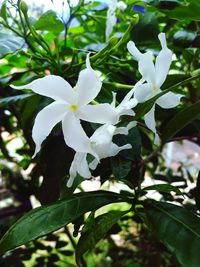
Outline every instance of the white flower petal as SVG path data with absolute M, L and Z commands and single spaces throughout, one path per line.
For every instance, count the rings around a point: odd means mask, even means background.
M 117 0 L 111 0 L 109 4 L 109 5 L 107 13 L 106 28 L 105 37 L 106 35 L 106 41 L 110 40 L 109 39 L 109 37 L 112 32 L 113 28 L 115 25 L 117 21 L 117 17 L 116 17 L 115 13 L 117 6 Z
M 143 84 L 139 86 L 135 89 L 134 96 L 139 103 L 145 102 L 146 101 L 152 97 L 153 97 L 153 93 L 152 84 L 150 83 L 146 83 L 144 84 Z
M 172 59 L 172 51 L 169 49 L 167 47 L 165 35 L 164 33 L 160 33 L 158 36 L 159 39 L 162 47 L 162 49 L 158 55 L 156 59 L 155 65 L 156 73 L 156 85 L 160 88 L 161 86 L 164 82 L 168 74 Z
M 84 105 L 89 103 L 97 96 L 101 89 L 102 83 L 96 72 L 91 68 L 89 61 L 89 56 L 88 56 L 86 61 L 87 67 L 80 72 L 77 84 L 76 83 L 75 89 L 78 95 L 78 104 L 79 106 Z
M 132 41 L 129 41 L 127 44 L 127 48 L 130 54 L 138 61 L 140 60 L 143 54 L 139 51 L 135 45 L 136 44 Z
M 87 179 L 91 177 L 91 175 L 88 164 L 86 157 L 87 157 L 87 153 L 82 153 L 76 152 L 73 160 L 69 171 L 70 177 L 71 178 L 68 182 L 72 181 L 72 178 L 75 178 L 77 175 L 77 173 L 84 178 L 88 178 Z
M 109 124 L 105 124 L 101 126 L 102 127 L 97 128 L 93 134 L 90 139 L 93 143 L 95 143 L 99 145 L 100 143 L 100 145 L 110 143 L 112 140 L 112 138 L 116 129 L 116 126 L 114 126 Z
M 95 170 L 99 162 L 96 158 L 89 164 L 89 167 L 91 170 Z
M 134 93 L 137 88 L 143 84 L 145 80 L 142 78 L 134 85 L 133 89 L 132 89 L 129 91 L 121 102 L 120 104 L 122 105 L 125 104 L 130 100 Z M 137 102 L 135 102 L 135 107 L 137 104 Z M 136 100 L 137 99 L 133 100 L 136 101 Z M 134 107 L 133 105 L 132 109 Z M 113 98 L 114 100 L 114 95 Z
M 128 135 L 128 132 L 129 130 L 137 125 L 137 122 L 135 121 L 128 123 L 128 125 L 124 127 L 117 127 L 114 133 L 114 135 L 121 134 Z
M 42 143 L 50 133 L 53 128 L 57 123 L 61 121 L 69 109 L 68 105 L 62 102 L 56 101 L 46 107 L 40 111 L 37 115 L 35 119 L 35 122 L 32 131 L 32 137 L 36 145 L 35 152 L 33 156 L 34 157 L 39 152 Z
M 73 175 L 72 174 L 67 182 L 66 186 L 69 188 L 72 187 L 74 180 L 76 176 Z
M 153 61 L 153 54 L 149 51 L 145 53 L 144 54 L 139 51 L 135 45 L 136 44 L 132 41 L 129 41 L 127 45 L 127 49 L 138 62 L 138 69 L 143 78 L 148 82 L 155 84 L 156 80 L 155 79 L 156 75 L 155 68 Z
M 130 149 L 133 147 L 129 144 L 128 144 L 121 146 L 117 146 L 116 144 L 112 143 L 110 148 L 110 152 L 108 156 L 111 157 L 117 155 L 120 151 L 128 149 Z
M 118 117 L 119 117 L 116 109 L 112 105 L 105 103 L 104 104 L 90 105 L 89 104 L 82 107 L 77 111 L 77 115 L 80 119 L 91 122 L 95 123 L 99 123 L 102 124 L 107 123 L 114 124 L 118 122 Z
M 165 94 L 164 95 L 157 99 L 156 103 L 161 107 L 165 109 L 176 107 L 178 105 L 179 105 L 181 97 L 183 97 L 183 95 L 179 94 L 175 94 L 171 92 L 169 92 Z
M 76 100 L 76 95 L 69 83 L 62 78 L 63 77 L 53 75 L 49 75 L 42 78 L 37 79 L 30 83 L 22 86 L 17 86 L 11 85 L 12 88 L 17 89 L 30 89 L 34 92 L 43 96 L 47 96 L 55 100 L 67 101 L 66 102 L 72 103 Z
M 156 75 L 157 75 L 153 61 L 153 56 L 152 52 L 149 51 L 143 54 L 138 62 L 138 69 L 140 73 L 141 74 L 143 79 L 144 79 L 148 82 L 153 84 L 154 86 L 156 83 Z
M 154 133 L 156 134 L 156 130 L 155 117 L 155 105 L 153 105 L 153 106 L 149 112 L 144 115 L 144 119 L 145 123 L 150 130 Z
M 72 148 L 77 152 L 80 152 L 89 153 L 96 156 L 93 152 L 90 145 L 90 141 L 88 137 L 84 131 L 81 125 L 80 120 L 76 117 L 75 117 L 74 113 L 70 112 L 64 117 L 64 118 L 62 122 L 62 126 L 64 137 L 64 139 L 67 145 Z
M 81 153 L 81 155 L 80 155 L 78 160 L 77 161 L 78 172 L 82 177 L 87 179 L 91 177 L 91 173 L 89 169 L 88 163 L 86 158 L 87 154 L 85 153 Z

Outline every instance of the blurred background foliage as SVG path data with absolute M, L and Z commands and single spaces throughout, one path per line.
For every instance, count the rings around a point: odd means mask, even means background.
M 166 32 L 168 46 L 174 53 L 171 69 L 163 88 L 167 88 L 192 77 L 199 75 L 200 33 L 200 2 L 196 0 L 150 0 L 144 1 L 126 0 L 127 7 L 124 11 L 117 10 L 117 23 L 114 27 L 112 40 L 106 45 L 105 38 L 107 3 L 95 1 L 81 1 L 76 5 L 72 5 L 60 14 L 55 7 L 61 1 L 55 0 L 50 11 L 48 6 L 24 5 L 18 1 L 7 0 L 1 3 L 0 62 L 0 233 L 1 237 L 17 219 L 37 205 L 50 203 L 71 196 L 75 188 L 69 189 L 65 186 L 68 172 L 74 153 L 64 142 L 60 125 L 56 126 L 44 143 L 41 152 L 35 159 L 31 159 L 34 149 L 31 132 L 35 116 L 50 100 L 28 92 L 20 92 L 10 88 L 9 84 L 24 84 L 50 73 L 64 77 L 71 85 L 75 85 L 79 73 L 84 64 L 87 51 L 92 51 L 91 62 L 94 69 L 100 71 L 105 78 L 102 91 L 97 100 L 101 102 L 112 102 L 112 91 L 118 92 L 117 97 L 120 101 L 128 91 L 119 84 L 133 85 L 140 79 L 136 63 L 127 51 L 126 44 L 128 40 L 133 40 L 142 51 L 151 50 L 156 56 L 161 48 L 157 37 L 159 32 Z M 80 253 L 79 263 L 83 266 L 166 267 L 174 267 L 178 266 L 197 267 L 196 263 L 182 265 L 178 252 L 173 254 L 163 238 L 155 233 L 161 231 L 166 219 L 159 215 L 153 231 L 148 231 L 148 223 L 144 223 L 149 216 L 157 218 L 156 212 L 151 214 L 152 207 L 145 213 L 142 201 L 151 198 L 158 200 L 169 201 L 183 207 L 198 216 L 200 207 L 200 176 L 198 175 L 200 159 L 199 153 L 200 137 L 200 109 L 198 104 L 197 109 L 183 113 L 183 121 L 175 121 L 177 132 L 167 140 L 169 144 L 158 150 L 152 145 L 153 135 L 145 126 L 141 116 L 137 127 L 131 130 L 128 138 L 116 138 L 115 142 L 120 143 L 127 141 L 132 144 L 133 150 L 124 151 L 115 157 L 103 160 L 93 175 L 100 178 L 82 183 L 77 190 L 82 191 L 98 189 L 113 190 L 128 195 L 134 188 L 138 192 L 137 205 L 122 217 L 123 211 L 129 208 L 128 204 L 111 204 L 100 210 L 99 215 L 114 210 L 120 212 L 119 220 L 111 222 L 106 232 L 100 229 L 102 239 L 94 247 L 94 243 L 87 243 L 87 249 Z M 0 260 L 0 267 L 38 266 L 47 267 L 77 266 L 75 262 L 75 251 L 80 233 L 83 238 L 96 228 L 97 223 L 92 211 L 88 217 L 83 214 L 70 225 L 8 253 L 3 255 Z M 164 136 L 168 123 L 180 112 L 192 104 L 198 103 L 200 95 L 199 79 L 192 79 L 174 88 L 174 92 L 185 94 L 183 100 L 178 108 L 163 110 L 157 107 L 156 119 L 160 136 Z M 141 184 L 147 187 L 150 178 L 150 184 L 160 184 L 156 187 L 141 191 Z M 129 27 L 135 14 L 139 14 L 139 22 L 133 27 Z M 117 42 L 129 28 L 125 41 L 116 47 Z M 195 245 L 200 249 L 200 241 L 192 245 L 192 239 L 190 244 L 185 244 L 191 251 Z M 159 186 L 162 182 L 176 186 L 172 188 Z M 173 158 L 177 148 L 181 155 L 178 159 Z M 87 124 L 86 131 L 91 134 L 91 129 Z M 175 238 L 178 228 L 171 232 Z M 105 53 L 98 52 L 106 47 Z M 187 158 L 187 150 L 192 150 Z M 173 140 L 174 149 L 170 148 Z M 181 190 L 182 195 L 176 190 Z M 102 218 L 98 216 L 100 223 Z M 81 228 L 85 221 L 85 227 Z M 49 0 L 49 5 L 53 3 Z

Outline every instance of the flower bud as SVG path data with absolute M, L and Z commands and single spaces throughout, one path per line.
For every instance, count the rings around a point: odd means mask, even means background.
M 2 4 L 0 11 L 0 16 L 5 20 L 3 21 L 7 21 L 7 8 L 5 0 Z
M 21 1 L 19 7 L 20 5 L 20 10 L 22 11 L 24 15 L 27 14 L 28 10 L 28 8 L 27 4 L 23 1 Z

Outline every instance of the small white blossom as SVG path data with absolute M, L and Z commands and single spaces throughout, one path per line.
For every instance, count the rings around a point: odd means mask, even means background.
M 117 4 L 117 8 L 118 8 L 122 11 L 124 11 L 127 7 L 127 6 L 123 1 L 119 1 Z
M 106 31 L 105 33 L 106 37 L 106 41 L 110 40 L 109 39 L 109 37 L 112 32 L 113 28 L 117 21 L 117 18 L 115 13 L 116 13 L 117 4 L 117 0 L 110 0 L 110 2 L 108 8 L 107 14 L 106 27 Z
M 86 61 L 86 68 L 80 72 L 77 84 L 74 88 L 66 81 L 62 78 L 63 77 L 51 75 L 35 80 L 27 85 L 19 86 L 10 86 L 15 89 L 29 89 L 38 94 L 49 97 L 56 100 L 41 111 L 40 111 L 36 117 L 32 132 L 32 136 L 36 146 L 34 156 L 38 153 L 44 140 L 50 133 L 53 128 L 58 122 L 62 121 L 62 127 L 65 141 L 67 145 L 76 151 L 89 153 L 95 156 L 96 155 L 91 146 L 88 138 L 81 125 L 80 120 L 84 120 L 90 122 L 103 124 L 107 123 L 114 124 L 118 122 L 119 114 L 113 106 L 107 103 L 94 105 L 89 104 L 98 94 L 101 88 L 102 83 L 95 71 L 91 68 L 88 54 Z
M 69 173 L 70 173 L 70 177 L 67 184 L 68 187 L 71 187 L 75 178 L 79 173 L 82 177 L 87 179 L 91 177 L 91 174 L 90 169 L 92 170 L 96 169 L 100 159 L 104 159 L 105 158 L 114 156 L 118 154 L 121 150 L 130 149 L 131 149 L 131 145 L 127 144 L 122 146 L 118 146 L 112 142 L 113 136 L 118 134 L 122 134 L 127 135 L 129 130 L 134 127 L 136 126 L 136 122 L 131 122 L 125 127 L 118 127 L 108 124 L 106 124 L 98 128 L 91 137 L 90 139 L 90 143 L 93 149 L 98 157 L 93 160 L 90 164 L 88 164 L 87 159 L 87 153 L 83 153 L 77 152 L 75 154 L 74 159 L 71 165 Z
M 136 47 L 133 41 L 129 41 L 127 45 L 128 50 L 132 55 L 138 62 L 138 67 L 139 71 L 142 76 L 142 80 L 146 82 L 137 86 L 134 91 L 134 96 L 139 103 L 144 102 L 153 97 L 161 92 L 160 88 L 164 82 L 168 74 L 172 59 L 172 51 L 167 47 L 165 35 L 164 33 L 159 33 L 158 37 L 160 41 L 162 48 L 157 57 L 156 56 L 155 65 L 153 61 L 153 54 L 149 51 L 143 54 Z M 170 108 L 176 107 L 180 103 L 180 99 L 183 95 L 171 93 L 173 92 L 168 92 L 162 96 L 157 99 L 155 104 L 156 104 L 165 109 Z M 156 131 L 155 118 L 155 105 L 151 109 L 144 117 L 145 122 L 148 128 L 154 132 L 155 136 L 155 141 L 157 144 L 159 139 Z

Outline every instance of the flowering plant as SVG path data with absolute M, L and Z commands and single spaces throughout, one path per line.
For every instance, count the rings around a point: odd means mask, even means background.
M 6 219 L 5 228 L 1 231 L 0 252 L 3 256 L 0 265 L 5 266 L 19 253 L 20 264 L 26 261 L 26 253 L 34 260 L 27 263 L 31 266 L 41 264 L 38 259 L 42 258 L 43 266 L 61 266 L 66 259 L 63 255 L 76 255 L 68 258 L 65 264 L 83 266 L 151 266 L 151 259 L 163 266 L 171 266 L 198 267 L 200 259 L 197 251 L 200 247 L 199 234 L 199 184 L 198 165 L 193 164 L 191 169 L 181 158 L 186 158 L 179 155 L 179 163 L 175 162 L 174 150 L 179 140 L 183 143 L 187 140 L 192 148 L 194 161 L 199 159 L 200 151 L 193 144 L 199 145 L 199 117 L 200 111 L 198 85 L 199 74 L 198 67 L 198 36 L 194 29 L 198 30 L 199 15 L 195 11 L 198 5 L 195 1 L 191 1 L 192 14 L 182 4 L 168 8 L 162 6 L 162 2 L 169 6 L 169 1 L 157 1 L 133 2 L 111 1 L 107 4 L 80 0 L 79 2 L 64 1 L 61 5 L 51 0 L 51 10 L 36 10 L 27 6 L 23 0 L 2 2 L 0 11 L 2 31 L 0 35 L 0 70 L 1 74 L 0 125 L 1 129 L 0 142 L 0 172 L 2 179 L 1 187 L 12 201 L 10 207 L 8 201 L 3 201 L 3 211 Z M 179 21 L 181 14 L 186 14 L 186 20 Z M 121 252 L 123 260 L 119 257 L 118 248 Z M 130 253 L 135 255 L 134 259 L 129 258 Z M 41 247 L 45 252 L 39 256 Z M 123 250 L 118 243 L 125 244 Z M 188 22 L 188 30 L 183 29 Z M 95 247 L 103 251 L 98 253 Z M 98 242 L 104 238 L 105 243 Z M 192 249 L 186 253 L 188 246 Z

